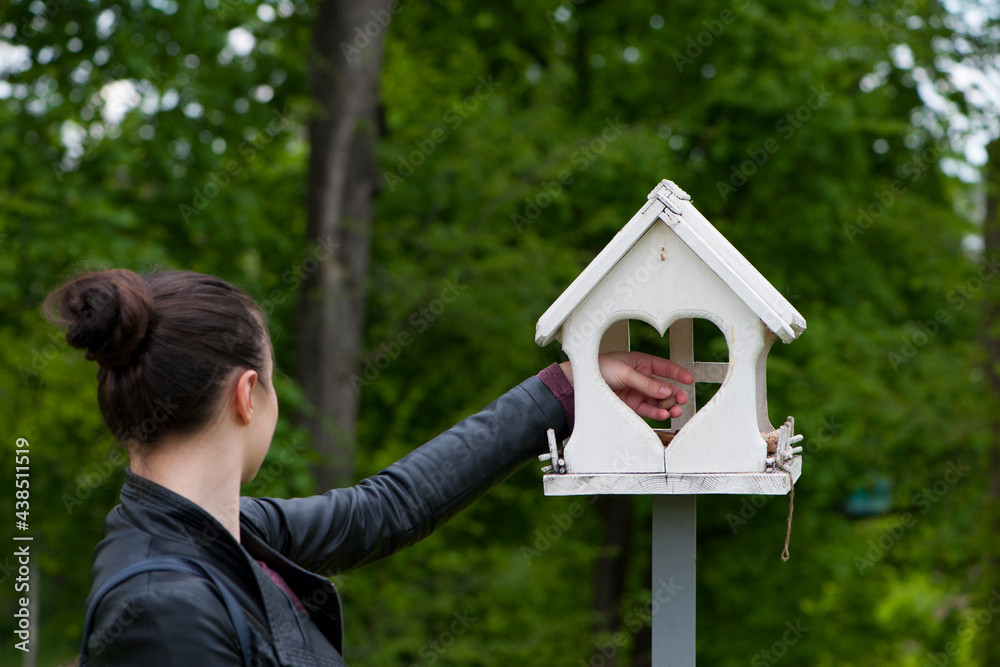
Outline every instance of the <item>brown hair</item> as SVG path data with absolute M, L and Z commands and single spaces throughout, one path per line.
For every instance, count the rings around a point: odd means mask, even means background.
M 66 341 L 72 346 L 87 350 L 86 357 L 98 363 L 98 403 L 107 427 L 120 443 L 140 442 L 150 446 L 168 435 L 187 435 L 196 432 L 213 420 L 217 403 L 232 368 L 256 369 L 266 391 L 269 383 L 263 378 L 266 356 L 271 352 L 265 317 L 256 301 L 242 290 L 214 276 L 186 271 L 165 271 L 141 275 L 126 269 L 112 269 L 83 274 L 57 288 L 46 297 L 42 310 L 50 321 L 67 328 Z

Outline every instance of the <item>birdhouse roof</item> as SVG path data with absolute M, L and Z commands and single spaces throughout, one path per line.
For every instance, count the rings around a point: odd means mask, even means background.
M 689 248 L 718 275 L 763 322 L 773 332 L 786 343 L 797 338 L 806 327 L 806 321 L 784 297 L 758 272 L 692 204 L 689 195 L 671 181 L 663 180 L 650 192 L 644 205 L 538 320 L 536 327 L 536 342 L 543 347 L 559 336 L 563 323 L 576 308 L 632 248 L 653 224 L 667 224 Z

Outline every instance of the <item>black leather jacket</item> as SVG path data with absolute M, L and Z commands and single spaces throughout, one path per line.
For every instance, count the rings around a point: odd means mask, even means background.
M 384 470 L 353 486 L 306 498 L 290 499 L 242 497 L 240 543 L 214 518 L 192 502 L 128 470 L 119 503 L 106 518 L 103 540 L 95 548 L 91 594 L 116 571 L 145 556 L 176 555 L 193 557 L 216 570 L 246 612 L 252 629 L 254 666 L 343 666 L 341 609 L 337 592 L 326 577 L 376 561 L 424 538 L 534 456 L 547 451 L 546 429 L 554 427 L 558 439 L 568 437 L 566 417 L 554 395 L 534 376 Z M 88 643 L 91 665 L 112 665 L 237 667 L 242 663 L 234 628 L 221 599 L 207 579 L 179 572 L 157 571 L 133 576 L 111 590 L 99 605 Z M 310 612 L 305 616 L 254 560 L 279 573 Z

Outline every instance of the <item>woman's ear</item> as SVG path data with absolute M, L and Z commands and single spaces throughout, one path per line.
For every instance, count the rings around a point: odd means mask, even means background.
M 253 388 L 259 379 L 257 371 L 253 370 L 246 370 L 238 376 L 236 384 L 236 390 L 233 397 L 233 407 L 235 408 L 237 417 L 241 420 L 244 425 L 249 424 L 253 415 L 254 407 Z

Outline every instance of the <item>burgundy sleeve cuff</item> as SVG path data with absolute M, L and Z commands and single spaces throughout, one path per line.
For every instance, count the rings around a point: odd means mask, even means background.
M 537 376 L 552 393 L 564 411 L 569 431 L 572 432 L 574 421 L 574 390 L 558 363 L 554 363 L 538 373 Z

